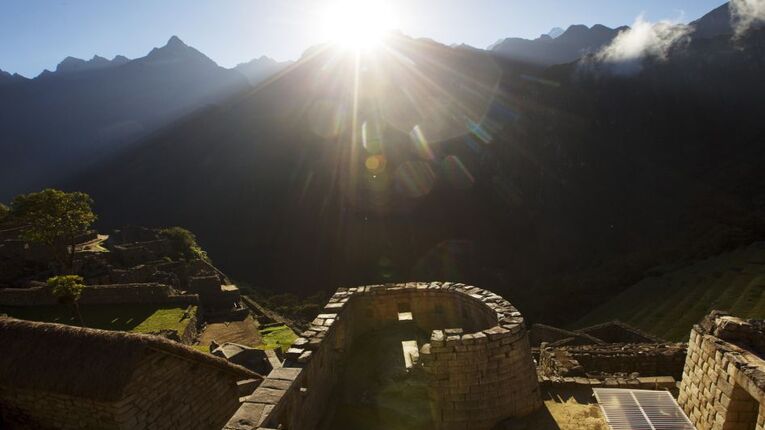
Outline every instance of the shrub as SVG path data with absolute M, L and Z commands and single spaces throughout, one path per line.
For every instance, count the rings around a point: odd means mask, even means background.
M 186 258 L 199 258 L 209 262 L 209 258 L 206 252 L 198 245 L 196 237 L 191 231 L 181 227 L 176 226 L 161 230 L 160 234 L 169 239 L 178 243 L 181 247 L 181 251 Z

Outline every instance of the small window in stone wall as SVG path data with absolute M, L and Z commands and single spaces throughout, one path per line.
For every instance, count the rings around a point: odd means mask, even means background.
M 438 303 L 437 302 L 434 306 L 434 313 L 437 314 L 444 314 L 444 309 L 442 304 Z
M 407 302 L 402 302 L 398 303 L 398 311 L 399 313 L 406 312 L 411 312 L 410 304 Z

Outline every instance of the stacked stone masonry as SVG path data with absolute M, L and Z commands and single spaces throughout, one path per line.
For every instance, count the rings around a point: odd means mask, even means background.
M 351 348 L 354 340 L 373 330 L 396 323 L 399 311 L 411 312 L 417 325 L 431 333 L 430 342 L 421 345 L 414 371 L 422 371 L 428 379 L 434 425 L 438 429 L 489 429 L 505 418 L 527 415 L 542 406 L 536 372 L 522 315 L 509 303 L 494 293 L 464 284 L 433 282 L 423 283 L 391 284 L 339 289 L 312 324 L 287 352 L 287 359 L 283 368 L 272 371 L 259 387 L 246 401 L 224 428 L 228 430 L 240 430 L 260 428 L 315 429 L 331 407 L 332 390 L 338 381 L 344 352 Z
M 89 285 L 84 288 L 79 304 L 156 304 L 179 305 L 197 304 L 200 300 L 197 294 L 179 294 L 169 286 L 156 283 L 142 283 L 138 284 Z M 7 306 L 30 306 L 53 305 L 58 303 L 56 297 L 51 293 L 51 289 L 46 286 L 31 286 L 33 287 L 14 289 L 15 288 L 0 289 L 0 305 Z
M 718 312 L 713 312 L 692 330 L 678 401 L 698 430 L 765 430 L 765 361 L 762 356 L 765 351 L 765 323 L 761 321 L 746 321 Z
M 34 358 L 24 362 L 16 362 L 12 357 L 3 361 L 0 382 L 0 429 L 101 429 L 108 430 L 131 429 L 201 429 L 221 428 L 240 406 L 238 382 L 258 377 L 254 373 L 220 359 L 150 336 L 131 334 L 116 334 L 99 330 L 70 328 L 54 324 L 22 322 L 0 318 L 0 337 L 10 325 L 29 326 L 27 339 L 11 340 L 9 346 L 21 350 L 36 342 L 35 350 L 44 349 L 34 334 L 50 340 L 53 331 L 68 345 L 77 345 L 60 352 L 61 361 L 55 356 Z M 129 357 L 121 357 L 130 363 L 116 363 L 114 367 L 101 362 L 91 365 L 91 379 L 82 373 L 90 352 L 103 359 L 115 345 Z M 46 379 L 34 374 L 26 375 L 41 365 L 56 366 L 56 378 Z M 100 374 L 98 378 L 92 379 L 93 372 Z M 102 351 L 89 351 L 91 347 Z M 17 381 L 9 384 L 7 379 Z

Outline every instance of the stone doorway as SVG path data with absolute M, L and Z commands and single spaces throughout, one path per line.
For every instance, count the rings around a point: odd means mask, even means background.
M 759 408 L 759 404 L 756 399 L 747 392 L 741 385 L 735 383 L 734 388 L 731 394 L 730 402 L 727 408 L 725 415 L 724 428 L 740 430 L 757 430 L 757 420 Z

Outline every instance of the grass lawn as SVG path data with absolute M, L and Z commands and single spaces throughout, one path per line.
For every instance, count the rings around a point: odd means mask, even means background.
M 290 328 L 285 325 L 278 325 L 259 329 L 263 343 L 260 347 L 264 349 L 275 349 L 279 347 L 286 351 L 298 337 Z
M 140 333 L 148 333 L 163 330 L 176 330 L 181 334 L 190 320 L 182 319 L 186 307 L 159 307 L 155 305 L 81 305 L 80 307 L 85 327 L 119 331 L 128 331 Z M 0 314 L 6 314 L 12 317 L 28 320 L 76 325 L 78 324 L 72 308 L 64 305 L 54 305 L 52 306 L 17 307 L 0 307 Z
M 201 345 L 188 345 L 192 348 L 201 352 L 210 354 L 210 350 L 208 345 L 203 345 L 199 344 Z
M 723 310 L 743 318 L 765 318 L 765 245 L 754 244 L 750 246 L 716 256 L 686 267 L 656 276 L 645 278 L 608 302 L 592 311 L 572 327 L 577 328 L 616 319 L 626 322 L 668 340 L 687 341 L 691 328 L 713 309 Z

